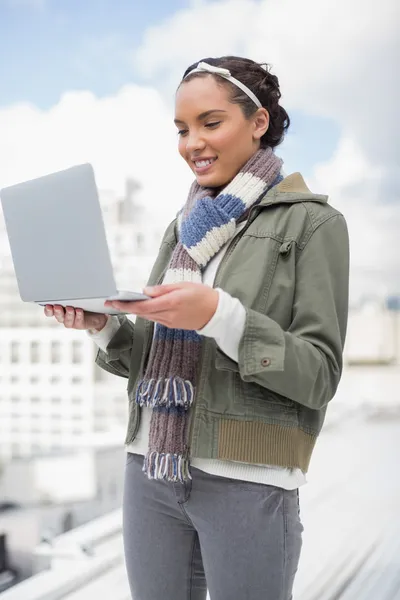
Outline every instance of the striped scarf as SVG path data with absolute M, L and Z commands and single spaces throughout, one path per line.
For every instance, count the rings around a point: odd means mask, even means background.
M 149 478 L 183 482 L 191 478 L 190 473 L 189 424 L 191 407 L 195 398 L 197 373 L 200 358 L 202 337 L 193 330 L 173 329 L 157 323 L 145 373 L 137 388 L 136 401 L 139 405 L 152 408 L 148 451 L 144 461 L 143 470 Z M 237 222 L 246 217 L 251 207 L 259 202 L 266 191 L 283 179 L 280 173 L 282 162 L 270 148 L 258 150 L 229 184 L 215 197 L 212 188 L 204 188 L 196 183 L 192 184 L 187 201 L 178 216 L 179 240 L 173 252 L 163 283 L 172 283 L 185 281 L 201 283 L 203 270 L 215 254 L 234 236 Z

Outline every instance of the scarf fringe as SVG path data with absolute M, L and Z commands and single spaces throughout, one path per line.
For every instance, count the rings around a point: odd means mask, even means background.
M 173 376 L 165 379 L 157 379 L 143 380 L 139 383 L 136 394 L 136 403 L 140 406 L 153 407 L 182 407 L 186 410 L 193 404 L 195 390 L 193 384 L 188 380 L 184 380 L 181 378 Z
M 152 451 L 145 456 L 143 467 L 142 469 L 149 479 L 160 480 L 164 480 L 174 482 L 179 482 L 183 483 L 188 480 L 192 479 L 189 469 L 189 459 L 179 454 L 163 453 Z

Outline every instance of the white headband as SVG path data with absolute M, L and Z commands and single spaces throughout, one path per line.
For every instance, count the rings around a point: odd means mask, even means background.
M 262 105 L 256 96 L 248 87 L 238 80 L 232 76 L 229 70 L 224 68 L 214 66 L 204 62 L 200 62 L 194 69 L 187 74 L 185 78 L 194 73 L 199 72 L 205 72 L 218 75 L 226 79 L 238 87 L 247 95 L 251 98 L 258 108 L 262 108 Z

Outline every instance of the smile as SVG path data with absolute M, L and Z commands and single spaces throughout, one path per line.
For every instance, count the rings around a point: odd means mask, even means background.
M 213 158 L 209 159 L 205 159 L 194 161 L 195 171 L 198 173 L 203 173 L 208 170 L 211 166 L 217 159 L 218 158 Z

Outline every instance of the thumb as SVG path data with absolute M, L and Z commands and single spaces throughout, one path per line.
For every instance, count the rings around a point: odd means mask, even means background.
M 164 295 L 170 292 L 183 287 L 181 283 L 173 283 L 169 284 L 152 286 L 148 286 L 143 289 L 143 293 L 147 295 L 152 297 L 156 297 Z

